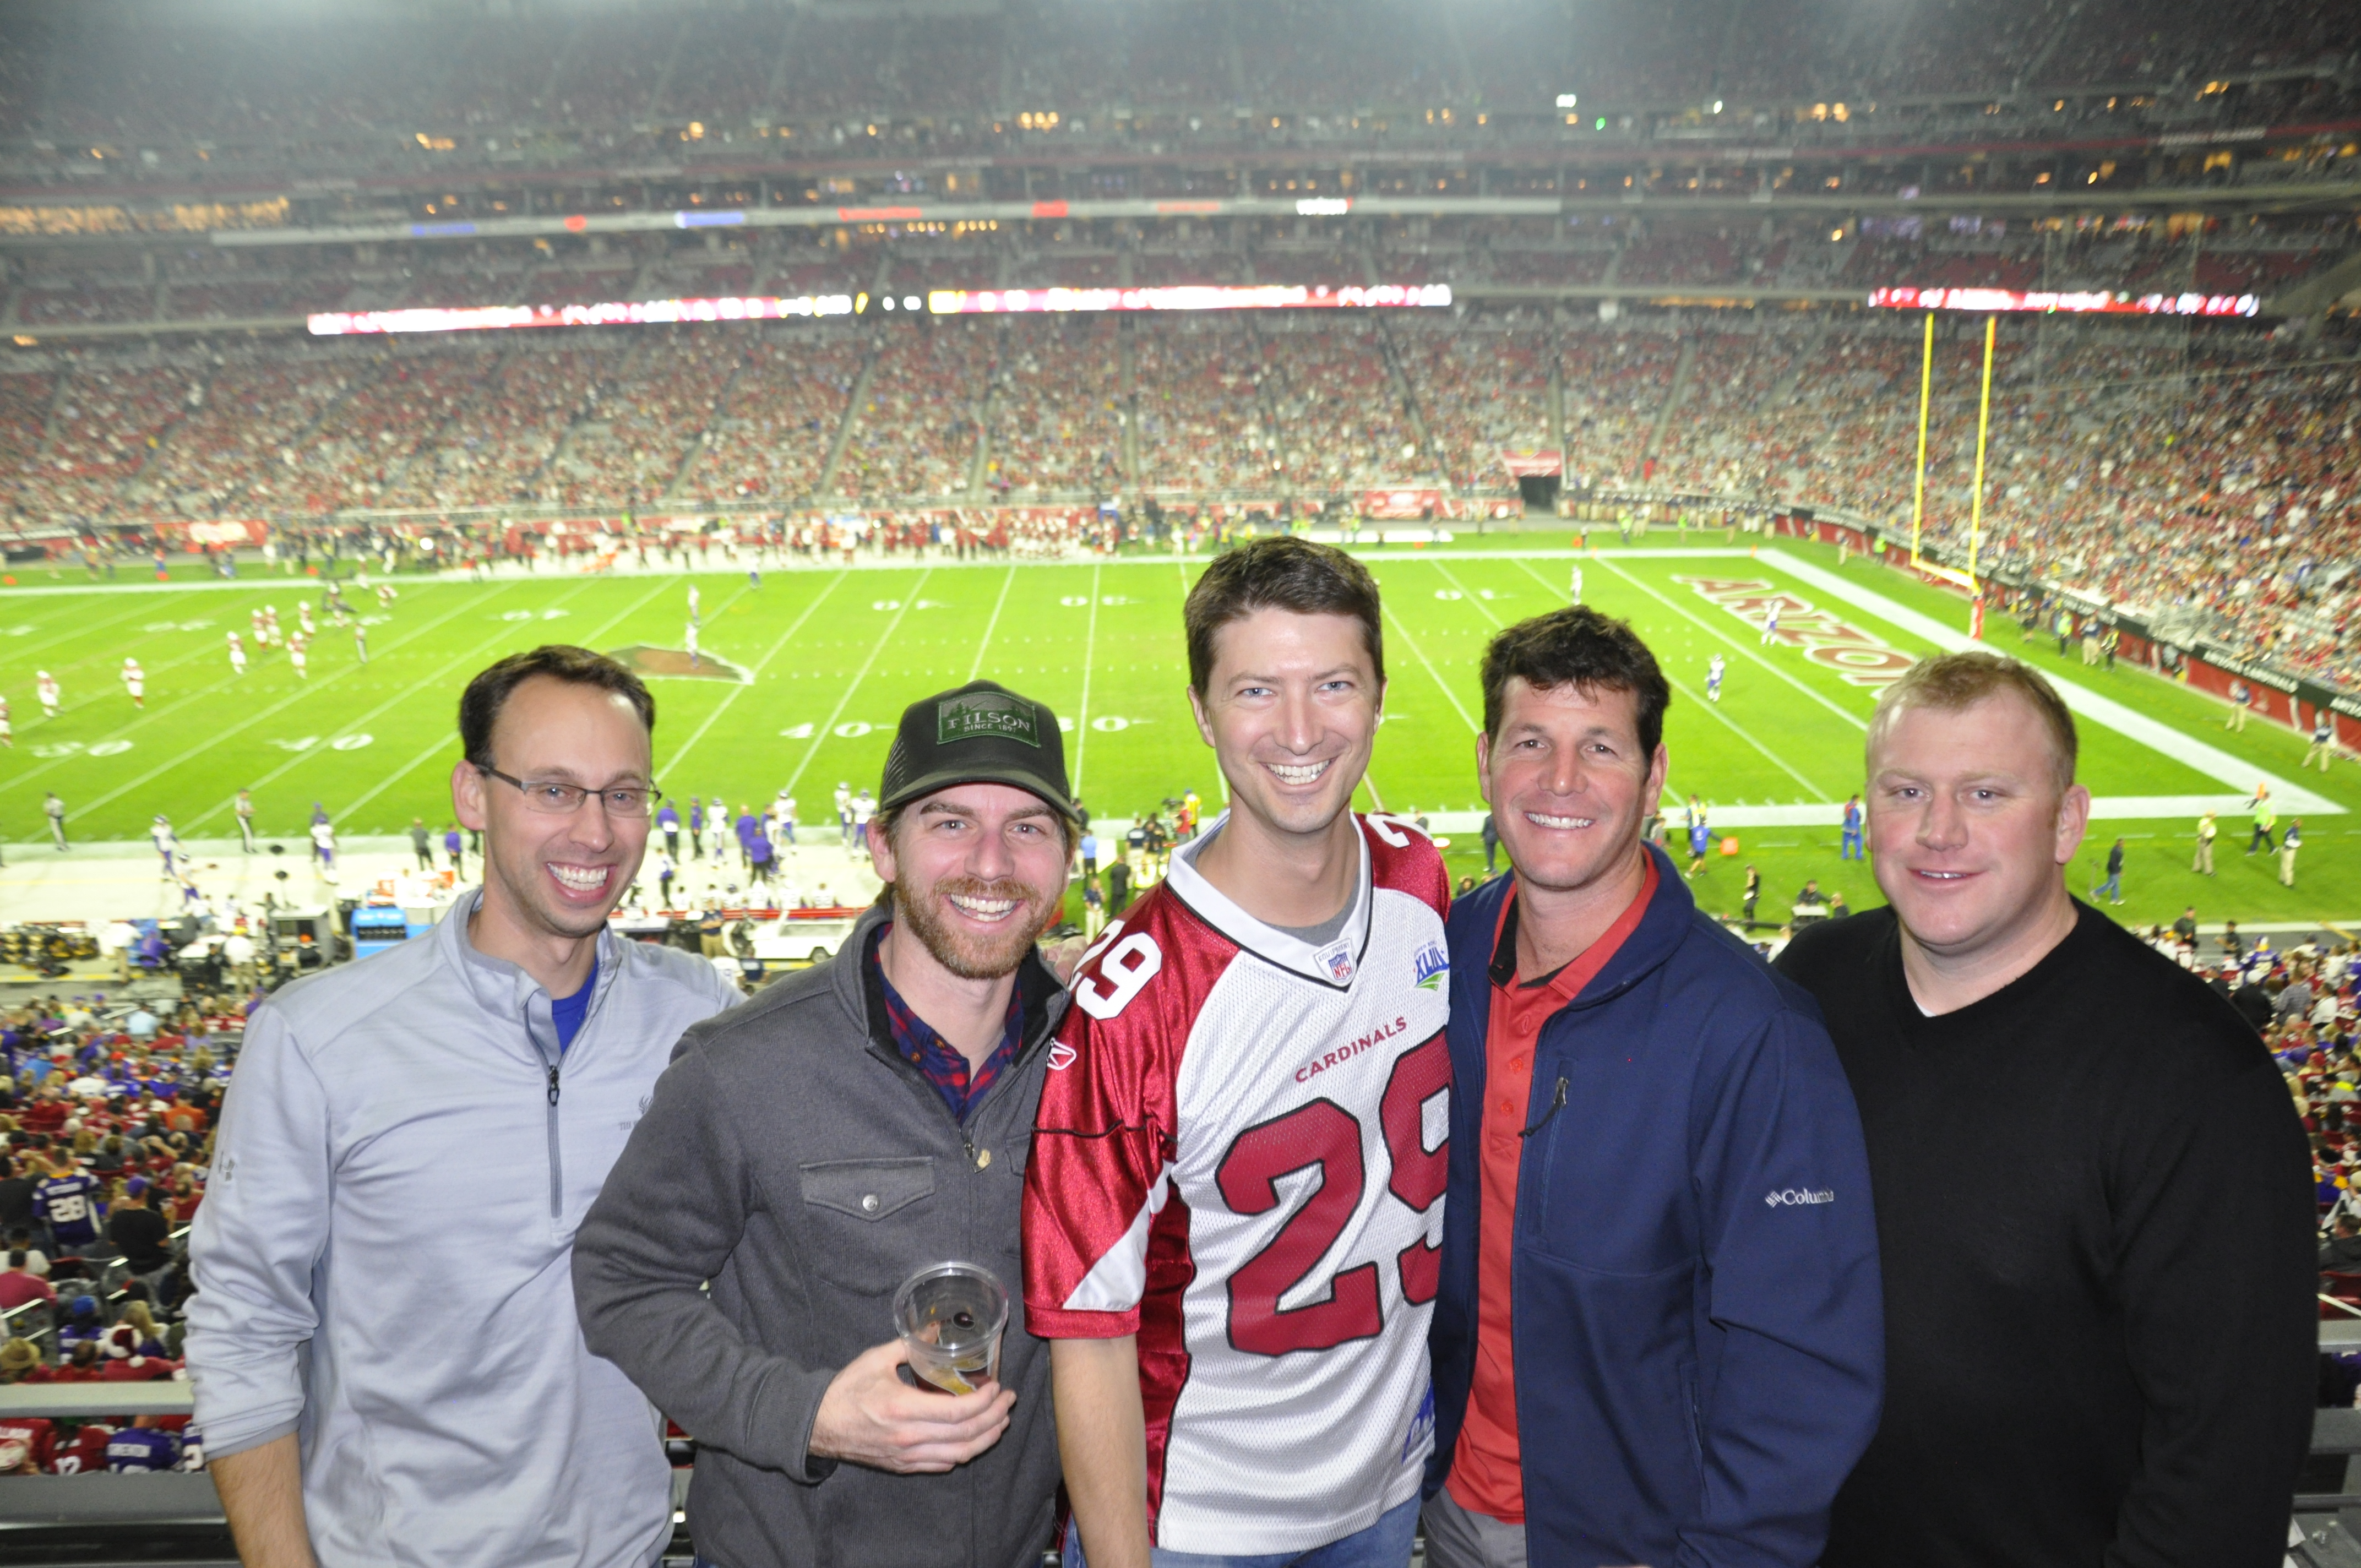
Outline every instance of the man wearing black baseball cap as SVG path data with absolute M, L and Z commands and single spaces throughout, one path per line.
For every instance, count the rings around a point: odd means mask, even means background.
M 575 1282 L 585 1336 L 700 1442 L 687 1516 L 701 1563 L 738 1568 L 835 1560 L 858 1542 L 858 1560 L 917 1568 L 1038 1561 L 1049 1538 L 1060 1472 L 1045 1346 L 1026 1331 L 1020 1278 L 1022 1171 L 1065 992 L 1035 946 L 1060 914 L 1078 825 L 1055 714 L 995 683 L 975 682 L 906 708 L 887 760 L 866 842 L 885 888 L 833 959 L 774 983 L 749 1004 L 687 1031 L 575 1244 Z M 982 1265 L 1011 1298 L 997 1380 L 961 1396 L 913 1385 L 890 1310 L 895 1290 L 916 1271 L 949 1260 Z

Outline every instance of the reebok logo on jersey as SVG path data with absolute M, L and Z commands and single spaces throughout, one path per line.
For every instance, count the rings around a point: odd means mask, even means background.
M 1078 1053 L 1073 1047 L 1061 1041 L 1052 1043 L 1048 1058 L 1048 1069 L 1051 1071 L 1062 1071 L 1071 1067 L 1078 1057 Z
M 1785 1189 L 1766 1193 L 1766 1205 L 1775 1208 L 1784 1206 L 1809 1206 L 1833 1203 L 1835 1195 L 1832 1190 L 1807 1190 Z
M 1447 954 L 1440 946 L 1429 943 L 1419 950 L 1414 958 L 1414 984 L 1420 989 L 1439 992 L 1444 990 L 1447 981 L 1450 965 Z
M 1395 1020 L 1355 1039 L 1345 1046 L 1331 1049 L 1296 1071 L 1294 1078 L 1297 1082 L 1306 1082 L 1312 1077 L 1359 1056 L 1406 1029 L 1408 1025 L 1406 1016 L 1398 1016 Z

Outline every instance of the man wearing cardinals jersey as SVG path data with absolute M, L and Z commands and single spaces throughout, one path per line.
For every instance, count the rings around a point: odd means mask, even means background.
M 1378 594 L 1366 569 L 1334 548 L 1279 536 L 1219 556 L 1188 597 L 1191 707 L 1230 786 L 1231 808 L 1172 857 L 1170 872 L 1085 958 L 1046 1079 L 1025 1196 L 1027 1327 L 1050 1341 L 1060 1450 L 1075 1520 L 1066 1560 L 1105 1568 L 1244 1558 L 1348 1568 L 1407 1563 L 1433 1419 L 1425 1342 L 1435 1289 L 1447 1160 L 1446 877 L 1438 851 L 1417 829 L 1349 809 L 1370 757 L 1384 691 Z

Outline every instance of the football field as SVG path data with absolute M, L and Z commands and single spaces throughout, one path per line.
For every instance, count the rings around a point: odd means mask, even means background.
M 76 839 L 139 839 L 160 811 L 186 840 L 233 836 L 235 792 L 252 789 L 260 829 L 298 850 L 314 802 L 351 838 L 446 822 L 457 696 L 468 676 L 501 653 L 556 640 L 678 665 L 691 581 L 702 596 L 699 674 L 655 674 L 657 781 L 675 800 L 797 796 L 805 823 L 822 821 L 838 781 L 875 787 L 897 714 L 910 699 L 983 675 L 1004 681 L 1060 714 L 1076 787 L 1095 816 L 1127 819 L 1195 787 L 1212 806 L 1223 798 L 1220 777 L 1188 714 L 1180 607 L 1202 558 L 1161 555 L 1086 564 L 910 564 L 733 574 L 511 576 L 482 582 L 405 576 L 389 611 L 348 589 L 367 625 L 368 660 L 321 614 L 305 679 L 280 650 L 254 650 L 247 674 L 233 674 L 224 638 L 265 604 L 292 630 L 298 599 L 320 591 L 293 578 L 91 587 L 35 572 L 0 593 L 0 686 L 15 718 L 15 747 L 0 756 L 0 839 L 43 841 L 42 795 L 59 793 Z M 1879 901 L 1866 867 L 1838 859 L 1837 806 L 1861 786 L 1862 732 L 1882 678 L 1965 630 L 1960 598 L 1816 545 L 1701 543 L 1575 554 L 1554 532 L 1423 550 L 1365 549 L 1386 597 L 1389 702 L 1363 805 L 1429 816 L 1458 874 L 1481 872 L 1473 739 L 1482 717 L 1477 666 L 1499 627 L 1565 603 L 1578 565 L 1586 601 L 1635 622 L 1672 677 L 1670 800 L 1700 795 L 1740 855 L 1714 857 L 1696 885 L 1707 908 L 1735 911 L 1747 862 L 1764 871 L 1766 915 L 1811 875 L 1860 907 Z M 2299 773 L 2304 741 L 2263 722 L 2227 735 L 2221 704 L 2131 668 L 2090 669 L 1996 621 L 1992 646 L 2025 656 L 2070 685 L 2082 734 L 2082 771 L 2103 813 L 2071 878 L 2087 894 L 2114 836 L 2127 839 L 2125 918 L 2167 922 L 2192 902 L 2203 919 L 2328 919 L 2361 916 L 2361 766 Z M 2262 779 L 2307 834 L 2295 890 L 2280 887 L 2276 856 L 2242 856 L 2247 827 L 2234 806 Z M 2224 811 L 2217 878 L 2190 872 L 2192 823 L 2208 803 Z M 146 708 L 136 709 L 116 674 L 128 654 L 147 670 Z M 33 688 L 38 668 L 60 681 L 62 711 L 44 719 Z M 1706 700 L 1708 660 L 1727 661 L 1720 701 Z M 1783 615 L 1776 638 L 1762 629 L 1773 600 Z

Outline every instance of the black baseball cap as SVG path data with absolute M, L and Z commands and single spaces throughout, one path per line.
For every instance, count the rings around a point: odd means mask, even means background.
M 905 710 L 884 767 L 878 806 L 888 811 L 946 788 L 974 783 L 998 783 L 1031 792 L 1071 820 L 1081 820 L 1071 795 L 1058 719 L 1047 707 L 989 681 L 979 681 L 917 701 Z

